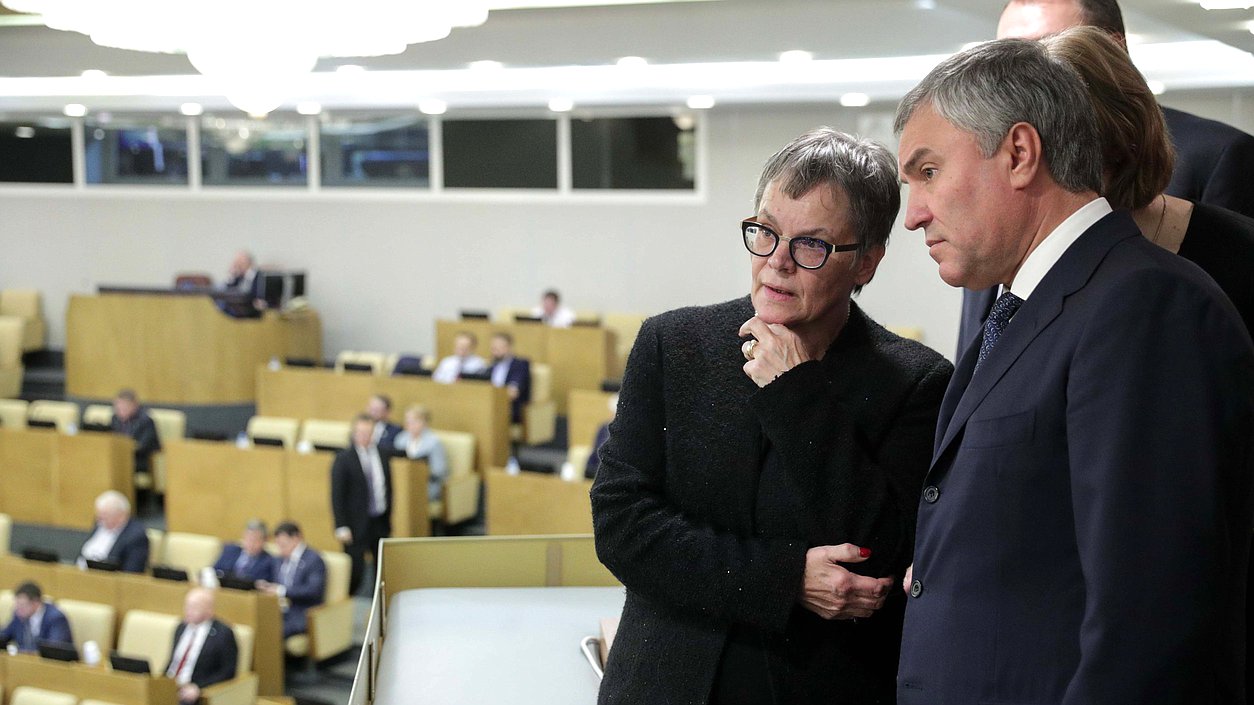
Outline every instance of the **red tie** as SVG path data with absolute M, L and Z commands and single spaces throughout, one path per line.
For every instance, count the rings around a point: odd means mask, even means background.
M 186 664 L 195 640 L 194 631 L 190 637 L 186 648 L 174 672 L 173 676 L 176 680 Z M 190 625 L 186 628 L 190 631 L 195 629 L 195 626 Z

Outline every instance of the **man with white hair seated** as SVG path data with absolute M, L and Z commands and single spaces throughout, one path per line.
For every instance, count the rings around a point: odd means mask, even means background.
M 108 490 L 98 496 L 95 502 L 96 524 L 92 534 L 84 544 L 80 552 L 79 565 L 86 566 L 85 560 L 105 561 L 116 564 L 121 572 L 143 573 L 147 565 L 149 553 L 149 542 L 144 528 L 140 522 L 132 517 L 130 501 L 122 494 L 114 490 Z

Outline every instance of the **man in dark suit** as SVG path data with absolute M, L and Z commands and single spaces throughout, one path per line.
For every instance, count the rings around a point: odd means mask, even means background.
M 372 432 L 372 442 L 380 448 L 389 449 L 393 447 L 395 437 L 401 430 L 400 426 L 391 422 L 390 417 L 392 410 L 392 402 L 389 396 L 378 394 L 371 397 L 368 401 L 365 414 L 375 423 Z
M 323 604 L 327 580 L 325 563 L 317 552 L 305 543 L 299 525 L 289 521 L 278 524 L 276 528 L 274 539 L 279 551 L 279 561 L 273 581 L 263 581 L 258 584 L 260 590 L 279 596 L 282 600 L 283 610 L 283 638 L 307 632 L 306 612 L 309 608 Z
M 263 548 L 267 535 L 266 524 L 259 519 L 251 519 L 246 525 L 240 543 L 228 543 L 223 549 L 222 553 L 215 563 L 214 570 L 220 575 L 234 575 L 255 581 L 274 581 L 278 562 Z
M 152 453 L 162 450 L 155 423 L 145 410 L 141 407 L 134 391 L 125 388 L 118 392 L 113 402 L 114 413 L 111 424 L 112 432 L 128 436 L 134 441 L 134 459 L 136 472 L 149 472 Z
M 352 562 L 350 594 L 356 593 L 364 572 L 364 556 L 367 551 L 375 552 L 379 539 L 390 536 L 392 483 L 388 454 L 381 453 L 372 440 L 375 421 L 366 415 L 360 415 L 355 419 L 352 432 L 352 445 L 336 454 L 331 470 L 331 503 L 336 537 L 343 545 Z
M 219 300 L 219 305 L 225 313 L 234 317 L 257 317 L 267 306 L 265 298 L 264 280 L 256 266 L 254 256 L 244 249 L 234 255 L 228 273 L 228 278 L 222 290 L 226 297 Z
M 25 582 L 16 587 L 14 594 L 13 617 L 7 626 L 0 630 L 0 648 L 12 641 L 19 651 L 25 653 L 36 652 L 40 642 L 49 642 L 69 645 L 73 644 L 69 622 L 63 613 L 53 603 L 44 603 L 41 588 L 35 582 Z
M 1220 122 L 1164 107 L 1163 112 L 1177 153 L 1174 171 L 1165 194 L 1214 205 L 1254 218 L 1254 188 L 1250 188 L 1248 175 L 1254 170 L 1254 136 Z M 1004 9 L 998 25 L 998 38 L 1017 37 L 1034 39 L 1080 25 L 1098 26 L 1126 45 L 1125 27 L 1117 0 L 1011 0 Z M 998 292 L 994 289 L 964 290 L 957 354 L 961 354 L 978 335 Z
M 210 589 L 196 587 L 190 590 L 185 598 L 184 619 L 175 630 L 171 653 L 165 671 L 166 676 L 175 680 L 180 705 L 193 705 L 199 701 L 202 689 L 214 684 L 230 680 L 237 676 L 238 650 L 234 634 L 229 626 L 214 617 L 214 594 Z
M 1097 193 L 1102 184 L 1100 144 L 1085 87 L 1072 71 L 1050 60 L 1038 43 L 1004 39 L 978 46 L 943 62 L 903 99 L 897 115 L 902 179 L 910 186 L 905 227 L 924 230 L 930 254 L 949 285 L 1003 290 L 978 342 L 963 353 L 942 405 L 933 457 L 922 495 L 898 680 L 901 705 L 992 702 L 1127 705 L 1244 702 L 1244 599 L 1252 516 L 1251 474 L 1254 469 L 1254 346 L 1231 302 L 1202 270 L 1143 238 L 1126 211 L 1113 212 Z
M 522 408 L 531 401 L 531 381 L 530 362 L 526 359 L 514 357 L 512 346 L 512 336 L 504 332 L 497 332 L 492 335 L 490 343 L 490 351 L 493 360 L 490 369 L 490 379 L 493 386 L 506 388 L 511 401 L 511 423 L 522 423 Z
M 106 561 L 116 564 L 121 572 L 142 573 L 146 571 L 149 557 L 149 541 L 143 525 L 131 516 L 130 502 L 125 496 L 115 490 L 109 490 L 99 495 L 95 502 L 96 524 L 92 532 L 80 551 L 79 565 L 85 565 L 84 559 Z

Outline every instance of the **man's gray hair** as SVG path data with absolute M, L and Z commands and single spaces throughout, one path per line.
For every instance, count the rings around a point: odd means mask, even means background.
M 120 512 L 129 514 L 131 509 L 130 503 L 126 496 L 115 490 L 106 490 L 97 497 L 94 505 L 97 510 L 106 510 Z
M 1102 150 L 1092 106 L 1082 80 L 1072 68 L 1050 58 L 1042 45 L 1034 40 L 1004 39 L 985 43 L 946 59 L 901 100 L 893 127 L 898 136 L 918 109 L 929 106 L 944 120 L 975 137 L 986 159 L 993 155 L 1013 125 L 1021 122 L 1031 124 L 1040 135 L 1044 161 L 1055 182 L 1069 191 L 1102 193 Z
M 895 158 L 887 148 L 873 141 L 852 136 L 829 127 L 819 127 L 793 140 L 768 160 L 760 177 L 754 200 L 754 211 L 758 210 L 767 187 L 774 181 L 783 195 L 793 199 L 800 198 L 818 186 L 842 189 L 850 202 L 852 226 L 858 239 L 859 248 L 857 254 L 859 258 L 873 247 L 886 245 L 900 207 L 900 186 Z

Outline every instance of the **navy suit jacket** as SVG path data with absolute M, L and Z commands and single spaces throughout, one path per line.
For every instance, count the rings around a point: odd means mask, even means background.
M 331 468 L 331 504 L 335 527 L 348 527 L 352 532 L 354 541 L 360 541 L 368 535 L 370 488 L 355 446 L 351 445 L 337 453 Z M 379 454 L 384 480 L 384 510 L 385 536 L 391 533 L 392 480 L 388 453 L 380 449 Z
M 384 427 L 382 432 L 376 442 L 379 448 L 389 450 L 393 448 L 395 438 L 402 429 L 400 426 L 389 422 L 384 422 Z
M 1068 705 L 1244 703 L 1245 582 L 1252 518 L 1251 473 L 1254 469 L 1254 346 L 1230 301 L 1201 269 L 1145 240 L 1125 211 L 1103 217 L 1069 248 L 1022 306 L 979 371 L 973 374 L 977 347 L 964 351 L 941 408 L 936 444 L 919 511 L 912 590 L 908 603 L 897 688 L 900 705 L 971 705 L 977 703 L 1062 703 Z
M 36 652 L 40 641 L 45 641 L 63 644 L 72 644 L 71 628 L 66 617 L 54 604 L 45 602 L 39 636 L 32 635 L 29 630 L 29 624 L 14 615 L 9 624 L 0 631 L 0 646 L 12 640 L 21 652 Z
M 516 385 L 519 391 L 518 397 L 511 402 L 511 422 L 516 423 L 522 422 L 522 408 L 531 401 L 531 384 L 530 363 L 527 359 L 512 357 L 510 361 L 503 386 Z
M 218 683 L 230 680 L 236 676 L 238 661 L 238 649 L 235 637 L 230 627 L 221 621 L 214 619 L 191 674 L 191 682 L 202 688 Z M 171 654 L 163 673 L 168 673 L 175 657 L 179 642 L 187 626 L 187 622 L 181 622 L 176 629 L 171 648 Z
M 264 551 L 259 555 L 250 559 L 243 567 L 243 572 L 239 573 L 236 569 L 236 564 L 244 549 L 237 543 L 231 543 L 224 546 L 223 551 L 214 566 L 214 570 L 222 574 L 239 574 L 246 578 L 254 580 L 263 580 L 273 582 L 275 579 L 278 562 L 273 556 Z
M 147 535 L 143 526 L 137 519 L 131 518 L 124 526 L 108 555 L 107 560 L 118 564 L 122 572 L 137 573 L 144 573 L 147 568 L 150 547 Z M 98 523 L 92 533 L 99 529 Z
M 283 632 L 285 637 L 306 631 L 306 612 L 308 608 L 322 604 L 324 600 L 326 587 L 326 568 L 323 560 L 316 550 L 307 544 L 288 581 L 283 583 L 286 589 L 285 596 L 290 603 L 283 616 L 284 628 Z M 282 576 L 282 560 L 276 558 L 275 581 L 279 583 Z

